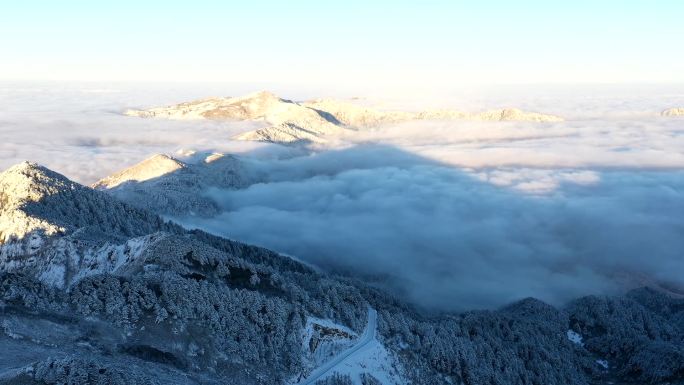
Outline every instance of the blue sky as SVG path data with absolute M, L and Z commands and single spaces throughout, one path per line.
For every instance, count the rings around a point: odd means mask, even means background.
M 342 84 L 450 84 L 471 83 L 684 82 L 684 2 L 678 0 L 510 1 L 275 1 L 70 1 L 0 0 L 0 80 L 18 80 L 245 81 Z

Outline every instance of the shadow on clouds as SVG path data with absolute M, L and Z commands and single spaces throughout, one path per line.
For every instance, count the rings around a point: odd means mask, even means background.
M 276 162 L 248 161 L 248 168 L 264 180 L 241 190 L 209 189 L 206 193 L 223 211 L 212 218 L 185 217 L 179 220 L 186 225 L 273 249 L 325 268 L 363 276 L 381 282 L 420 306 L 427 308 L 452 310 L 495 307 L 528 296 L 558 304 L 580 295 L 616 293 L 627 288 L 648 284 L 682 290 L 684 266 L 684 218 L 674 213 L 684 213 L 684 171 L 654 172 L 603 171 L 598 181 L 587 185 L 561 182 L 555 191 L 542 195 L 531 195 L 485 182 L 473 174 L 388 146 L 369 145 L 319 153 Z

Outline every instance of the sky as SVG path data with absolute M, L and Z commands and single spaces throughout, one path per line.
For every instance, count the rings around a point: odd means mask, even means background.
M 272 82 L 303 84 L 386 86 L 395 85 L 439 87 L 467 83 L 585 83 L 684 82 L 684 50 L 679 49 L 684 30 L 681 20 L 684 3 L 678 0 L 508 1 L 497 0 L 449 1 L 266 1 L 91 1 L 1 0 L 0 13 L 0 80 L 49 80 L 191 82 Z

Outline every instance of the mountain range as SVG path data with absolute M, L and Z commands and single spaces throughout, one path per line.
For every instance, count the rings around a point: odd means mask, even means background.
M 638 289 L 619 297 L 590 296 L 577 299 L 558 309 L 531 297 L 496 310 L 459 313 L 428 313 L 356 278 L 324 272 L 268 250 L 181 227 L 158 216 L 155 204 L 139 203 L 157 199 L 135 189 L 135 184 L 160 183 L 180 189 L 186 179 L 229 185 L 240 179 L 232 157 L 212 154 L 195 163 L 185 163 L 167 156 L 156 156 L 135 167 L 102 180 L 92 189 L 36 164 L 25 162 L 0 173 L 0 383 L 5 384 L 163 384 L 553 384 L 682 383 L 684 379 L 684 298 L 649 288 Z M 119 196 L 136 196 L 137 205 L 124 202 Z M 218 169 L 224 180 L 206 177 Z
M 281 98 L 270 92 L 264 91 L 236 98 L 207 98 L 165 107 L 160 107 L 142 110 L 128 110 L 123 113 L 129 116 L 148 118 L 183 119 L 239 120 L 263 121 L 269 126 L 237 135 L 234 139 L 238 140 L 259 141 L 287 144 L 310 143 L 322 143 L 347 133 L 388 124 L 420 120 L 467 120 L 490 121 L 521 121 L 541 123 L 563 121 L 557 116 L 523 111 L 511 108 L 472 113 L 455 110 L 431 110 L 416 112 L 380 110 L 346 101 L 327 99 L 299 102 Z

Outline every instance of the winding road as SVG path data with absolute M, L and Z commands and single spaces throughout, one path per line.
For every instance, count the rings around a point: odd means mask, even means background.
M 298 383 L 298 385 L 312 385 L 341 363 L 346 359 L 363 348 L 375 339 L 377 324 L 377 312 L 375 309 L 368 307 L 368 322 L 364 332 L 356 343 L 349 348 L 341 352 L 323 365 L 311 372 L 309 377 Z

